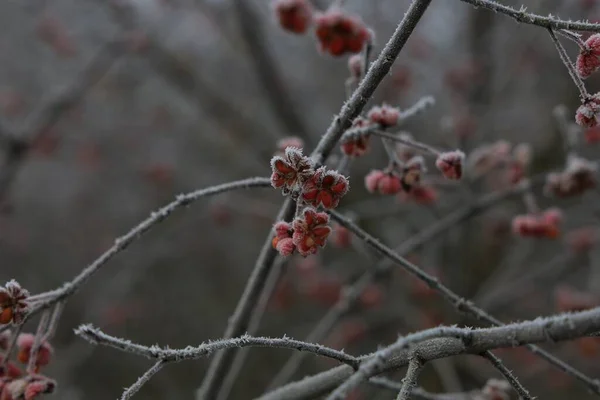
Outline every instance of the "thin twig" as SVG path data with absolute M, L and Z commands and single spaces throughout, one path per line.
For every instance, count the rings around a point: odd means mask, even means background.
M 548 31 L 550 36 L 554 43 L 559 54 L 561 60 L 568 70 L 569 74 L 579 91 L 581 100 L 583 101 L 587 100 L 590 96 L 585 87 L 585 85 L 582 80 L 579 76 L 573 64 L 569 58 L 564 48 L 558 39 L 553 29 L 549 28 Z
M 124 391 L 121 397 L 121 400 L 128 400 L 142 388 L 155 374 L 159 372 L 166 363 L 164 360 L 159 360 L 149 369 L 141 376 L 138 379 L 135 383 Z
M 437 156 L 440 154 L 440 151 L 426 144 L 420 142 L 397 136 L 396 134 L 392 134 L 384 131 L 378 130 L 374 130 L 370 132 L 373 134 L 392 141 L 400 143 L 420 151 Z
M 491 0 L 459 0 L 477 7 L 479 7 L 504 14 L 512 18 L 521 23 L 535 25 L 546 28 L 556 29 L 563 29 L 579 31 L 600 32 L 600 24 L 584 22 L 563 20 L 550 16 L 546 17 L 530 13 L 527 13 L 523 7 L 519 10 L 496 2 Z
M 500 372 L 511 385 L 523 400 L 533 400 L 533 398 L 530 394 L 528 390 L 519 382 L 517 378 L 504 364 L 500 358 L 496 356 L 490 351 L 486 351 L 481 354 L 487 360 Z
M 408 370 L 404 379 L 403 380 L 401 389 L 396 400 L 408 400 L 416 385 L 418 377 L 424 365 L 419 358 L 415 355 L 409 362 Z
M 178 362 L 186 360 L 193 360 L 209 356 L 217 351 L 230 348 L 257 347 L 283 348 L 309 352 L 321 356 L 337 360 L 354 368 L 358 368 L 359 359 L 342 351 L 337 350 L 318 344 L 309 343 L 285 337 L 281 338 L 257 337 L 246 335 L 236 338 L 211 341 L 195 347 L 189 347 L 182 349 L 161 348 L 157 346 L 146 346 L 134 343 L 130 341 L 109 335 L 90 325 L 82 325 L 74 331 L 79 336 L 93 344 L 109 346 L 125 352 L 131 353 L 151 358 L 157 358 L 167 362 Z
M 29 359 L 26 370 L 30 374 L 36 373 L 38 353 L 40 348 L 43 343 L 44 338 L 47 331 L 50 318 L 50 311 L 46 310 L 42 315 L 38 323 L 38 327 L 34 338 L 34 342 L 30 350 Z

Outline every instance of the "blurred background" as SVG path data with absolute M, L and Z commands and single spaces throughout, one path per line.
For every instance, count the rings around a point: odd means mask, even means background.
M 74 276 L 130 228 L 180 193 L 248 176 L 268 176 L 278 140 L 292 135 L 302 138 L 309 153 L 344 102 L 348 60 L 319 53 L 313 34 L 293 35 L 279 28 L 268 0 L 59 0 L 49 1 L 7 0 L 0 3 L 0 106 L 3 158 L 0 173 L 0 281 L 14 278 L 33 293 L 52 289 Z M 209 198 L 178 212 L 110 262 L 67 305 L 55 339 L 55 358 L 45 372 L 60 383 L 55 397 L 70 400 L 115 398 L 150 366 L 146 359 L 92 346 L 72 334 L 79 323 L 92 323 L 109 333 L 141 343 L 183 347 L 221 336 L 283 198 L 278 190 L 256 189 Z M 578 94 L 546 31 L 454 0 L 434 1 L 368 107 L 385 102 L 405 109 L 427 94 L 437 99 L 434 107 L 408 121 L 403 128 L 422 141 L 441 148 L 470 151 L 499 140 L 532 144 L 532 175 L 564 168 L 564 141 L 552 109 L 564 103 L 570 120 L 579 103 Z M 575 251 L 564 238 L 569 231 L 598 224 L 598 193 L 594 191 L 567 201 L 544 197 L 538 184 L 535 192 L 541 207 L 558 206 L 566 213 L 562 236 L 555 240 L 526 239 L 511 234 L 511 217 L 527 212 L 520 197 L 510 198 L 436 237 L 411 254 L 412 260 L 505 322 L 555 313 L 577 300 L 594 305 L 600 284 L 597 251 Z M 377 257 L 358 243 L 339 242 L 308 258 L 288 258 L 258 333 L 303 339 L 336 301 L 342 287 L 374 264 Z M 358 355 L 373 350 L 402 334 L 444 323 L 478 324 L 461 316 L 397 267 L 377 281 L 328 334 L 323 343 Z M 378 145 L 349 168 L 351 190 L 339 206 L 364 228 L 394 246 L 483 194 L 504 187 L 498 176 L 457 185 L 442 184 L 432 161 L 428 160 L 437 199 L 427 204 L 367 193 L 363 181 L 370 169 L 386 167 L 384 148 Z M 531 392 L 543 399 L 592 398 L 578 383 L 520 349 L 498 352 Z M 428 364 L 420 383 L 429 391 L 464 391 L 478 388 L 498 373 L 477 357 L 467 356 Z M 204 376 L 209 360 L 169 365 L 137 395 L 149 399 L 191 399 Z M 291 354 L 287 350 L 253 349 L 231 393 L 232 400 L 260 395 Z M 343 8 L 360 15 L 376 34 L 374 54 L 378 54 L 408 7 L 408 0 L 347 0 Z M 574 19 L 600 20 L 600 2 L 594 0 L 506 1 L 502 4 L 525 5 L 528 11 Z M 545 346 L 585 372 L 597 377 L 600 346 L 595 339 Z M 332 367 L 330 362 L 308 356 L 293 379 Z M 577 152 L 590 159 L 599 159 L 598 144 L 582 142 Z M 355 398 L 387 399 L 391 393 L 366 387 Z M 593 94 L 600 85 L 597 75 L 585 82 Z M 571 58 L 578 54 L 575 43 L 564 41 Z M 315 6 L 325 9 L 328 1 L 318 0 Z

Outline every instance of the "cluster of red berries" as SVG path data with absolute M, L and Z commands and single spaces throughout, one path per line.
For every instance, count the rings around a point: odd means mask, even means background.
M 367 42 L 371 41 L 373 34 L 359 17 L 348 14 L 335 6 L 324 12 L 316 12 L 308 0 L 274 0 L 273 9 L 281 27 L 290 32 L 297 34 L 303 34 L 307 32 L 310 26 L 314 26 L 320 49 L 334 56 L 341 56 L 345 54 L 359 53 Z
M 596 176 L 597 168 L 596 164 L 580 157 L 571 156 L 568 161 L 565 170 L 559 173 L 552 173 L 547 175 L 546 182 L 544 190 L 546 194 L 562 198 L 580 195 L 586 191 L 595 188 L 597 184 Z
M 537 214 L 518 215 L 513 220 L 513 231 L 517 234 L 524 237 L 531 237 L 555 239 L 559 236 L 560 232 L 559 226 L 562 221 L 562 212 L 558 209 L 554 208 L 550 208 L 541 213 Z
M 27 301 L 29 294 L 27 290 L 21 287 L 19 283 L 12 279 L 11 281 L 7 282 L 4 287 L 0 287 L 0 324 L 5 324 L 12 323 L 17 324 L 21 323 L 26 315 L 29 311 L 30 307 Z
M 56 382 L 42 375 L 38 374 L 40 367 L 47 365 L 50 361 L 53 350 L 49 343 L 42 341 L 38 350 L 36 359 L 33 364 L 34 370 L 26 373 L 14 363 L 10 361 L 6 361 L 5 366 L 0 368 L 0 400 L 31 400 L 36 398 L 42 394 L 52 393 L 56 386 Z M 31 351 L 35 341 L 35 335 L 27 333 L 23 333 L 18 336 L 17 341 L 18 352 L 17 359 L 26 366 L 29 362 Z M 7 351 L 12 335 L 10 331 L 5 331 L 0 336 L 0 350 Z M 0 354 L 0 363 L 5 361 L 5 356 Z
M 322 212 L 317 212 L 316 208 L 332 209 L 338 206 L 340 199 L 349 191 L 349 183 L 347 179 L 336 171 L 329 170 L 325 167 L 315 168 L 312 160 L 302 154 L 300 149 L 292 147 L 286 147 L 283 156 L 274 156 L 271 162 L 272 171 L 271 182 L 273 187 L 282 189 L 283 194 L 292 196 L 298 203 L 308 205 L 291 223 L 280 221 L 274 225 L 275 237 L 272 245 L 283 255 L 291 255 L 296 249 L 303 257 L 317 252 L 318 247 L 323 247 L 331 231 L 329 225 L 329 216 Z

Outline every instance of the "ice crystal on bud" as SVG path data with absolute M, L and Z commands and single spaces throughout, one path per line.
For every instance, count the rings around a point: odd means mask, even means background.
M 0 287 L 0 324 L 7 324 L 11 322 L 17 324 L 21 322 L 29 310 L 30 308 L 27 302 L 29 296 L 29 292 L 21 287 L 17 281 L 13 280 L 7 282 L 4 287 Z
M 314 172 L 311 178 L 306 181 L 303 188 L 301 197 L 303 201 L 315 207 L 321 205 L 325 208 L 330 209 L 337 207 L 341 198 L 346 194 L 349 188 L 349 184 L 347 179 L 336 171 L 327 171 L 325 167 L 321 167 Z
M 375 106 L 368 112 L 367 116 L 369 120 L 373 123 L 378 124 L 384 128 L 395 126 L 398 124 L 400 116 L 400 111 L 399 109 L 386 104 L 379 106 Z
M 390 172 L 386 172 L 379 170 L 372 170 L 365 178 L 365 186 L 369 192 L 373 193 L 377 192 L 384 195 L 390 195 L 399 193 L 402 189 L 402 184 L 400 178 Z
M 459 150 L 454 151 L 441 153 L 438 157 L 436 161 L 436 166 L 442 173 L 447 179 L 456 180 L 461 179 L 462 175 L 463 167 L 463 163 L 465 156 L 463 152 Z
M 271 181 L 274 188 L 282 188 L 283 194 L 289 194 L 296 190 L 299 190 L 304 183 L 313 175 L 314 171 L 311 159 L 303 155 L 300 149 L 292 147 L 286 147 L 283 157 L 279 156 L 274 156 L 271 161 L 272 172 Z
M 294 220 L 292 224 L 293 228 L 293 242 L 301 256 L 306 256 L 317 253 L 318 247 L 324 247 L 327 239 L 332 230 L 328 225 L 329 217 L 326 213 L 318 212 L 314 209 L 309 207 L 304 210 L 301 215 Z
M 323 13 L 319 14 L 315 17 L 316 32 L 316 36 L 319 42 L 321 51 L 326 52 L 334 56 L 339 56 L 349 53 L 358 53 L 362 50 L 366 43 L 372 39 L 372 33 L 360 18 L 355 16 L 349 15 L 337 8 L 333 8 Z
M 588 77 L 600 68 L 600 34 L 594 34 L 586 40 L 583 49 L 582 47 L 576 61 L 576 68 L 579 76 L 584 79 Z
M 306 32 L 312 20 L 313 8 L 308 0 L 275 0 L 273 3 L 273 9 L 281 27 L 290 32 L 297 34 L 302 34 Z

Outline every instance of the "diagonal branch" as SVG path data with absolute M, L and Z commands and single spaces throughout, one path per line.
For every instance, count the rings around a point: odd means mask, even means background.
M 343 106 L 311 155 L 312 159 L 318 164 L 322 164 L 327 158 L 339 141 L 344 131 L 350 127 L 353 120 L 359 115 L 377 87 L 390 70 L 392 65 L 428 7 L 432 0 L 414 0 L 396 30 L 351 97 Z M 244 291 L 224 333 L 224 338 L 239 336 L 246 331 L 252 317 L 253 312 L 270 273 L 277 253 L 271 244 L 271 234 L 266 239 Z M 215 399 L 220 390 L 224 378 L 231 366 L 235 355 L 235 351 L 225 351 L 217 355 L 212 361 L 203 383 L 197 394 L 197 399 Z M 277 220 L 289 220 L 294 213 L 295 205 L 291 199 L 287 199 L 281 209 Z
M 438 293 L 458 310 L 474 317 L 478 319 L 497 326 L 503 326 L 502 322 L 475 305 L 471 302 L 466 300 L 451 290 L 436 278 L 428 274 L 417 266 L 400 256 L 398 254 L 339 213 L 335 211 L 329 211 L 331 217 L 337 222 L 348 229 L 355 234 L 375 250 L 421 280 Z M 531 345 L 526 347 L 534 353 L 560 369 L 564 372 L 573 376 L 584 383 L 591 390 L 595 393 L 600 394 L 600 381 L 593 379 L 537 346 Z
M 505 366 L 500 358 L 496 356 L 490 351 L 482 352 L 482 357 L 486 358 L 505 378 L 511 385 L 519 395 L 521 399 L 526 400 L 533 400 L 533 398 L 527 389 L 520 383 L 515 375 Z
M 504 5 L 492 0 L 459 0 L 474 6 L 483 8 L 506 15 L 521 23 L 535 25 L 550 29 L 563 29 L 579 31 L 600 32 L 600 24 L 586 22 L 562 20 L 550 15 L 546 17 L 526 12 L 523 6 L 518 10 L 512 7 Z

